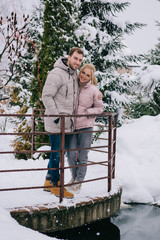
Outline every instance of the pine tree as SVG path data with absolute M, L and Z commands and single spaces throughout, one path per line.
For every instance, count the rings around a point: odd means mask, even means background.
M 44 0 L 45 5 L 43 19 L 44 28 L 41 46 L 41 48 L 38 56 L 40 64 L 39 69 L 39 74 L 41 85 L 37 79 L 37 65 L 35 65 L 34 70 L 34 76 L 35 76 L 32 80 L 32 92 L 31 101 L 32 107 L 43 109 L 43 105 L 41 101 L 41 92 L 49 71 L 53 69 L 55 61 L 60 57 L 68 54 L 70 48 L 74 46 L 78 46 L 77 43 L 77 39 L 75 33 L 75 29 L 77 28 L 78 20 L 79 22 L 76 8 L 75 1 L 57 0 Z M 48 143 L 49 139 L 47 135 L 36 136 L 35 142 L 37 142 L 36 148 L 40 147 L 42 142 L 44 143 Z M 44 125 L 42 122 L 38 121 L 35 127 L 37 131 L 44 131 Z
M 146 58 L 145 59 L 146 63 L 153 65 L 160 65 L 160 36 L 158 39 L 158 42 L 155 46 L 155 48 L 150 50 L 148 54 L 146 54 Z M 157 28 L 158 26 L 160 31 L 160 22 L 156 21 L 158 22 L 156 22 Z
M 137 83 L 136 94 L 136 99 L 134 103 L 130 105 L 130 115 L 135 118 L 140 117 L 144 115 L 149 115 L 154 116 L 160 113 L 160 61 L 160 38 L 158 38 L 158 42 L 155 46 L 153 50 L 152 48 L 144 57 L 144 59 L 145 67 L 142 68 L 140 72 L 137 76 L 136 79 Z M 160 28 L 160 23 L 156 20 L 156 25 Z
M 39 53 L 40 69 L 40 79 L 43 87 L 45 81 L 48 73 L 53 67 L 56 60 L 61 56 L 67 55 L 70 48 L 77 45 L 77 40 L 74 32 L 77 27 L 78 18 L 74 0 L 73 1 L 59 0 L 45 0 L 44 18 L 43 16 L 44 29 L 42 42 L 41 49 Z M 33 104 L 36 108 L 39 100 L 39 95 L 37 91 L 39 88 L 39 82 L 33 78 L 32 85 L 32 92 L 33 92 L 31 100 Z M 37 68 L 35 68 L 35 76 L 37 71 Z
M 136 29 L 144 26 L 144 24 L 136 23 L 131 24 L 129 23 L 122 24 L 121 19 L 117 17 L 118 13 L 123 11 L 129 6 L 129 2 L 124 2 L 97 0 L 90 1 L 86 0 L 82 0 L 78 2 L 80 13 L 80 26 L 76 32 L 77 36 L 83 41 L 86 52 L 86 61 L 91 62 L 95 65 L 97 71 L 97 75 L 99 82 L 99 86 L 103 94 L 103 100 L 105 104 L 106 111 L 114 111 L 124 112 L 119 109 L 123 109 L 126 106 L 128 106 L 128 101 L 129 100 L 125 101 L 131 93 L 131 87 L 134 83 L 126 76 L 120 76 L 117 72 L 118 68 L 124 67 L 127 69 L 128 65 L 139 60 L 140 60 L 141 56 L 128 55 L 125 50 L 126 47 L 124 43 L 124 33 L 128 34 L 132 34 Z

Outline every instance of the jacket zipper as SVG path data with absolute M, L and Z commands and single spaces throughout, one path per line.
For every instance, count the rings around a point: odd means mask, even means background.
M 66 84 L 66 97 L 67 99 L 68 91 L 68 86 Z
M 75 80 L 73 77 L 73 114 L 75 114 Z M 74 122 L 72 119 L 72 123 L 73 123 L 71 127 L 71 131 L 75 130 L 74 129 Z

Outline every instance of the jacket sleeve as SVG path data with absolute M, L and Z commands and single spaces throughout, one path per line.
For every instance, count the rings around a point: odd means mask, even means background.
M 61 85 L 61 80 L 60 76 L 56 74 L 51 71 L 48 75 L 44 86 L 43 88 L 42 95 L 42 100 L 44 105 L 46 109 L 48 114 L 59 114 L 55 103 L 54 98 L 58 90 Z
M 96 87 L 93 93 L 93 103 L 92 107 L 85 110 L 86 114 L 101 114 L 104 110 L 104 105 L 102 101 L 103 100 L 100 100 L 98 99 L 99 91 Z

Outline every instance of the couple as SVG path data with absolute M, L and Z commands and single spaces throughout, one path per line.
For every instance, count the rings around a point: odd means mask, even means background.
M 101 94 L 95 86 L 97 82 L 95 75 L 95 67 L 91 64 L 85 64 L 78 73 L 78 69 L 81 65 L 83 58 L 83 50 L 77 47 L 70 49 L 68 58 L 59 58 L 56 62 L 53 69 L 49 72 L 42 93 L 42 100 L 45 107 L 45 115 L 53 115 L 64 114 L 68 115 L 77 114 L 99 114 L 103 112 L 103 104 L 101 99 Z M 95 119 L 94 117 L 84 117 L 76 117 L 74 120 L 69 117 L 65 117 L 65 149 L 88 148 L 90 147 L 92 138 L 92 133 L 67 134 L 67 132 L 79 131 L 83 132 L 87 131 L 91 131 L 94 125 Z M 68 151 L 68 160 L 69 166 L 77 166 L 76 168 L 71 168 L 71 173 L 72 177 L 69 183 L 79 182 L 83 181 L 86 174 L 87 166 L 78 167 L 79 164 L 86 164 L 88 157 L 88 150 L 80 150 L 78 153 L 78 162 L 76 156 L 76 151 Z M 44 186 L 45 186 L 44 190 L 49 191 L 56 196 L 60 196 L 59 170 L 48 170 Z M 52 117 L 45 117 L 44 121 L 45 123 L 45 130 L 51 133 L 60 133 L 60 118 Z M 49 159 L 48 168 L 59 168 L 60 158 L 60 152 L 52 152 Z M 60 150 L 60 134 L 52 135 L 49 135 L 51 150 Z M 64 189 L 64 198 L 73 198 L 74 194 Z M 70 191 L 76 188 L 81 187 L 81 184 L 75 184 Z

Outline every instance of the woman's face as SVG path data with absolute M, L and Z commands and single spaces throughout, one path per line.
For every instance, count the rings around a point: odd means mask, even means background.
M 92 76 L 91 69 L 87 68 L 85 68 L 81 71 L 80 72 L 79 76 L 80 82 L 84 82 L 83 83 L 90 81 L 88 80 L 91 80 Z

